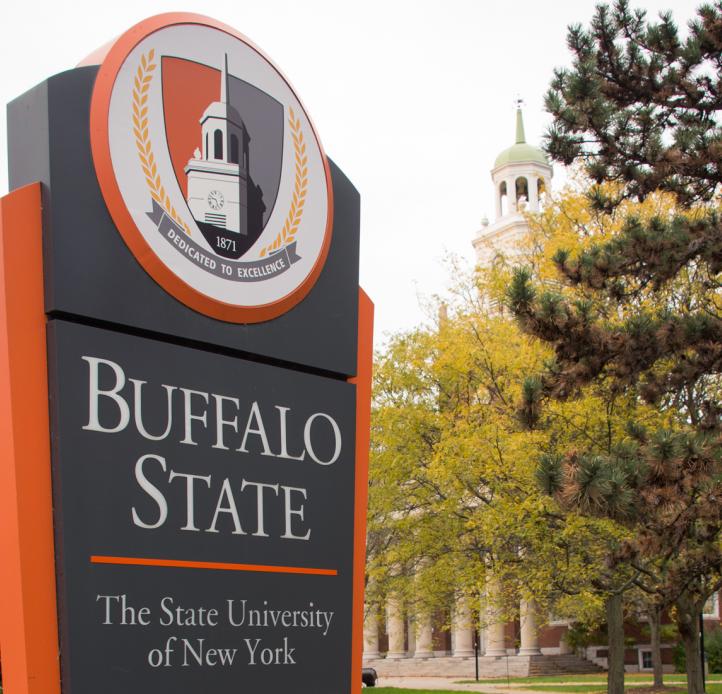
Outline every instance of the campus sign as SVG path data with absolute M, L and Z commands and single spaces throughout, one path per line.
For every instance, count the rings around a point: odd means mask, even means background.
M 174 14 L 147 19 L 75 69 L 56 75 L 10 104 L 8 114 L 11 193 L 2 200 L 2 352 L 2 541 L 5 560 L 0 641 L 5 691 L 57 694 L 247 690 L 338 694 L 360 689 L 366 487 L 370 390 L 371 304 L 358 287 L 358 194 L 326 155 L 303 105 L 276 66 L 243 36 L 220 23 L 196 15 Z

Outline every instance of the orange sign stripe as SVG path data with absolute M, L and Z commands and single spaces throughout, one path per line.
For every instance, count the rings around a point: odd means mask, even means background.
M 339 572 L 335 569 L 330 569 L 284 566 L 263 565 L 232 563 L 151 558 L 133 557 L 123 557 L 92 555 L 90 559 L 91 563 L 101 564 L 129 565 L 218 570 L 277 573 L 320 575 L 336 576 Z
M 0 639 L 4 691 L 14 694 L 61 694 L 59 659 L 48 409 L 47 364 L 42 255 L 41 184 L 33 183 L 0 198 L 0 557 Z
M 374 305 L 364 291 L 359 287 L 357 376 L 348 381 L 357 385 L 356 438 L 355 505 L 354 514 L 354 556 L 352 626 L 352 673 L 357 673 L 362 667 L 365 576 L 367 508 L 368 498 L 368 473 L 370 442 L 370 428 L 373 360 L 373 321 Z M 362 681 L 358 678 L 352 677 L 350 694 L 360 694 Z

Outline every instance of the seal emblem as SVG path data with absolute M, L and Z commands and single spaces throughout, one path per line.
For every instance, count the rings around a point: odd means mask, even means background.
M 138 262 L 171 295 L 197 311 L 222 320 L 244 323 L 273 319 L 296 305 L 311 289 L 321 271 L 330 243 L 332 220 L 332 192 L 328 163 L 310 120 L 296 94 L 277 68 L 247 39 L 225 25 L 197 15 L 173 14 L 151 18 L 132 28 L 112 45 L 99 70 L 91 106 L 91 148 L 101 190 L 115 225 Z

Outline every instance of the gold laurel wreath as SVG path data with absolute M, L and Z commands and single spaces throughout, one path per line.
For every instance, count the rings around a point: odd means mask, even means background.
M 295 156 L 295 182 L 292 200 L 283 228 L 274 241 L 260 251 L 260 257 L 264 257 L 269 253 L 293 242 L 302 218 L 308 186 L 308 159 L 300 119 L 296 117 L 293 110 L 289 105 L 289 123 L 293 140 Z
M 156 50 L 151 49 L 147 55 L 143 54 L 134 79 L 134 85 L 132 98 L 133 122 L 133 127 L 139 159 L 151 197 L 164 208 L 165 212 L 190 235 L 191 231 L 186 223 L 182 220 L 173 206 L 158 173 L 156 161 L 148 131 L 148 92 L 157 64 L 153 62 Z

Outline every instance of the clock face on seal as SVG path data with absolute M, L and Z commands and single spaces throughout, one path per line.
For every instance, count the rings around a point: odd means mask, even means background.
M 209 193 L 208 198 L 208 204 L 211 209 L 218 210 L 222 208 L 224 204 L 224 197 L 220 191 L 214 190 Z
M 100 188 L 115 225 L 138 262 L 163 289 L 195 311 L 227 322 L 250 323 L 274 319 L 301 302 L 315 284 L 326 260 L 332 232 L 332 191 L 329 165 L 312 124 L 286 77 L 249 40 L 227 26 L 198 15 L 175 13 L 146 19 L 121 36 L 110 49 L 99 70 L 91 102 L 91 146 Z

